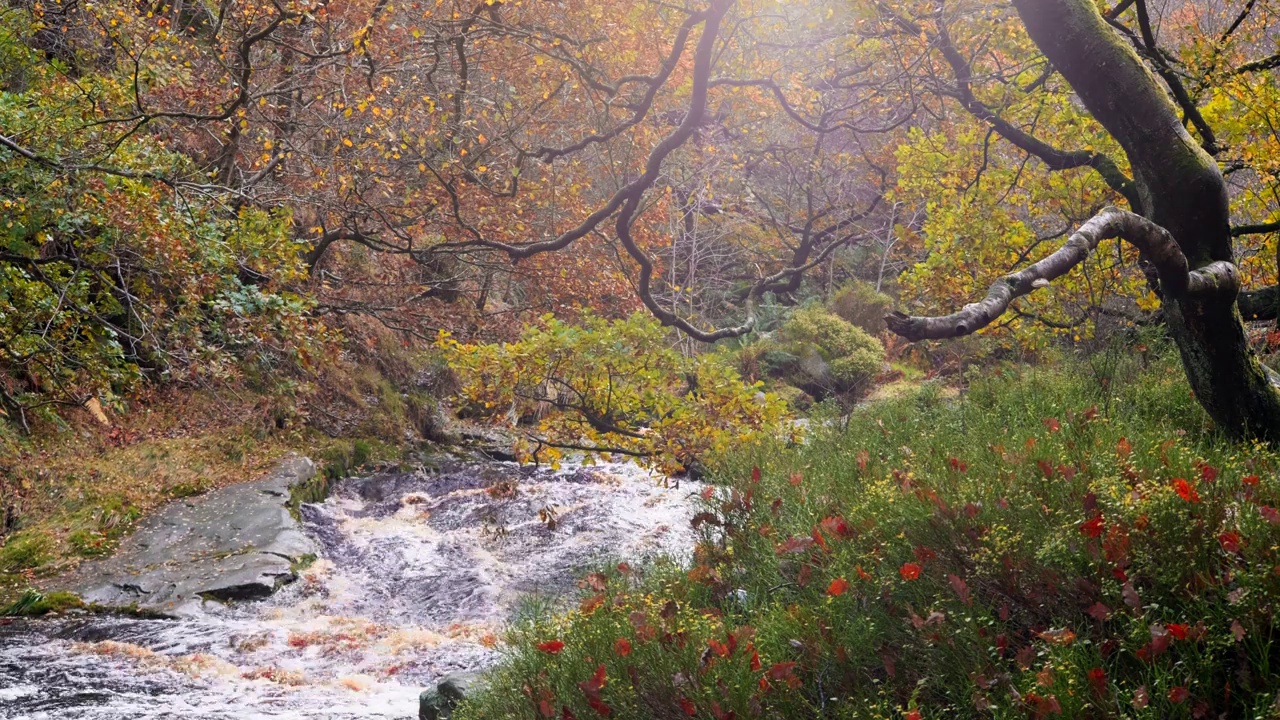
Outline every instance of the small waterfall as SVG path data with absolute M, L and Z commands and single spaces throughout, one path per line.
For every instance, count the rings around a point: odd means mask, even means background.
M 266 600 L 224 606 L 205 602 L 203 612 L 176 621 L 88 615 L 40 620 L 16 620 L 0 627 L 0 718 L 7 720 L 114 720 L 199 718 L 203 720 L 416 718 L 418 693 L 451 672 L 484 669 L 500 656 L 504 624 L 527 598 L 562 599 L 572 593 L 579 575 L 610 560 L 682 555 L 690 552 L 698 483 L 667 481 L 624 463 L 552 471 L 493 462 L 459 464 L 441 471 L 383 474 L 340 481 L 326 502 L 302 507 L 305 530 L 323 550 L 292 584 Z

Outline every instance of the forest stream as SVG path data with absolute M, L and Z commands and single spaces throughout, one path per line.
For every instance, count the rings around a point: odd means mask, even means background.
M 549 602 L 570 603 L 582 574 L 608 561 L 688 554 L 693 538 L 689 523 L 701 485 L 657 478 L 628 463 L 552 470 L 470 460 L 429 471 L 382 474 L 338 481 L 325 502 L 301 505 L 301 529 L 317 549 L 314 561 L 270 597 L 261 600 L 188 604 L 176 617 L 151 619 L 75 612 L 50 619 L 12 620 L 0 627 L 0 718 L 7 720 L 82 720 L 298 718 L 336 720 L 418 717 L 419 694 L 447 676 L 472 673 L 494 664 L 502 652 L 504 627 L 519 613 Z

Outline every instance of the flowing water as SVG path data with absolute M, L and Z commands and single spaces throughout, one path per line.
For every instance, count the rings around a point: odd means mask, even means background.
M 501 657 L 503 627 L 528 598 L 562 599 L 571 594 L 581 573 L 613 558 L 679 557 L 693 545 L 690 524 L 699 485 L 662 480 L 625 463 L 552 472 L 499 463 L 470 463 L 442 471 L 380 475 L 341 481 L 325 503 L 303 506 L 304 527 L 322 548 L 319 558 L 296 581 L 269 599 L 226 607 L 207 602 L 202 612 L 172 620 L 82 615 L 45 620 L 15 620 L 0 628 L 0 716 L 3 720 L 189 718 L 207 720 L 250 718 L 345 719 L 416 718 L 418 694 L 451 672 L 483 669 Z

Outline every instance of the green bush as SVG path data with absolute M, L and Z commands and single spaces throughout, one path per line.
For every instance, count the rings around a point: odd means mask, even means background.
M 886 329 L 884 318 L 893 308 L 894 302 L 890 296 L 876 290 L 871 283 L 856 280 L 839 288 L 831 297 L 828 303 L 830 310 L 839 317 L 873 335 L 877 334 Z
M 780 334 L 793 345 L 792 353 L 801 357 L 806 353 L 815 352 L 827 366 L 827 371 L 837 390 L 845 390 L 864 384 L 880 371 L 884 361 L 884 348 L 880 341 L 863 330 L 820 306 L 810 305 L 796 310 L 782 328 Z M 810 375 L 818 375 L 813 370 L 805 368 L 803 359 L 799 365 Z
M 846 429 L 818 425 L 810 442 L 798 449 L 767 441 L 711 464 L 723 486 L 709 493 L 698 523 L 705 534 L 689 566 L 617 567 L 587 578 L 581 607 L 567 614 L 534 616 L 512 631 L 512 647 L 484 690 L 458 710 L 458 718 L 782 718 L 1272 717 L 1280 687 L 1275 612 L 1280 596 L 1280 454 L 1266 447 L 1232 445 L 1214 432 L 1169 358 L 1142 372 L 1130 363 L 1104 387 L 1072 364 L 1055 371 L 1009 368 L 974 382 L 970 393 L 948 404 L 907 397 L 853 412 Z

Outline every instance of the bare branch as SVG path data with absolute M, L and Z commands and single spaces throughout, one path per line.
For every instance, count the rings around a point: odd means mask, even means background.
M 990 324 L 1006 312 L 1013 300 L 1048 284 L 1084 261 L 1103 239 L 1120 238 L 1137 247 L 1156 268 L 1164 297 L 1176 298 L 1188 295 L 1220 294 L 1234 296 L 1240 288 L 1239 272 L 1230 262 L 1218 261 L 1190 272 L 1187 261 L 1171 234 L 1162 227 L 1139 215 L 1109 207 L 1085 222 L 1063 247 L 1045 258 L 1020 271 L 1006 275 L 995 282 L 983 300 L 966 306 L 958 312 L 942 317 L 911 317 L 897 311 L 885 318 L 889 329 L 908 340 L 952 338 L 970 334 Z

